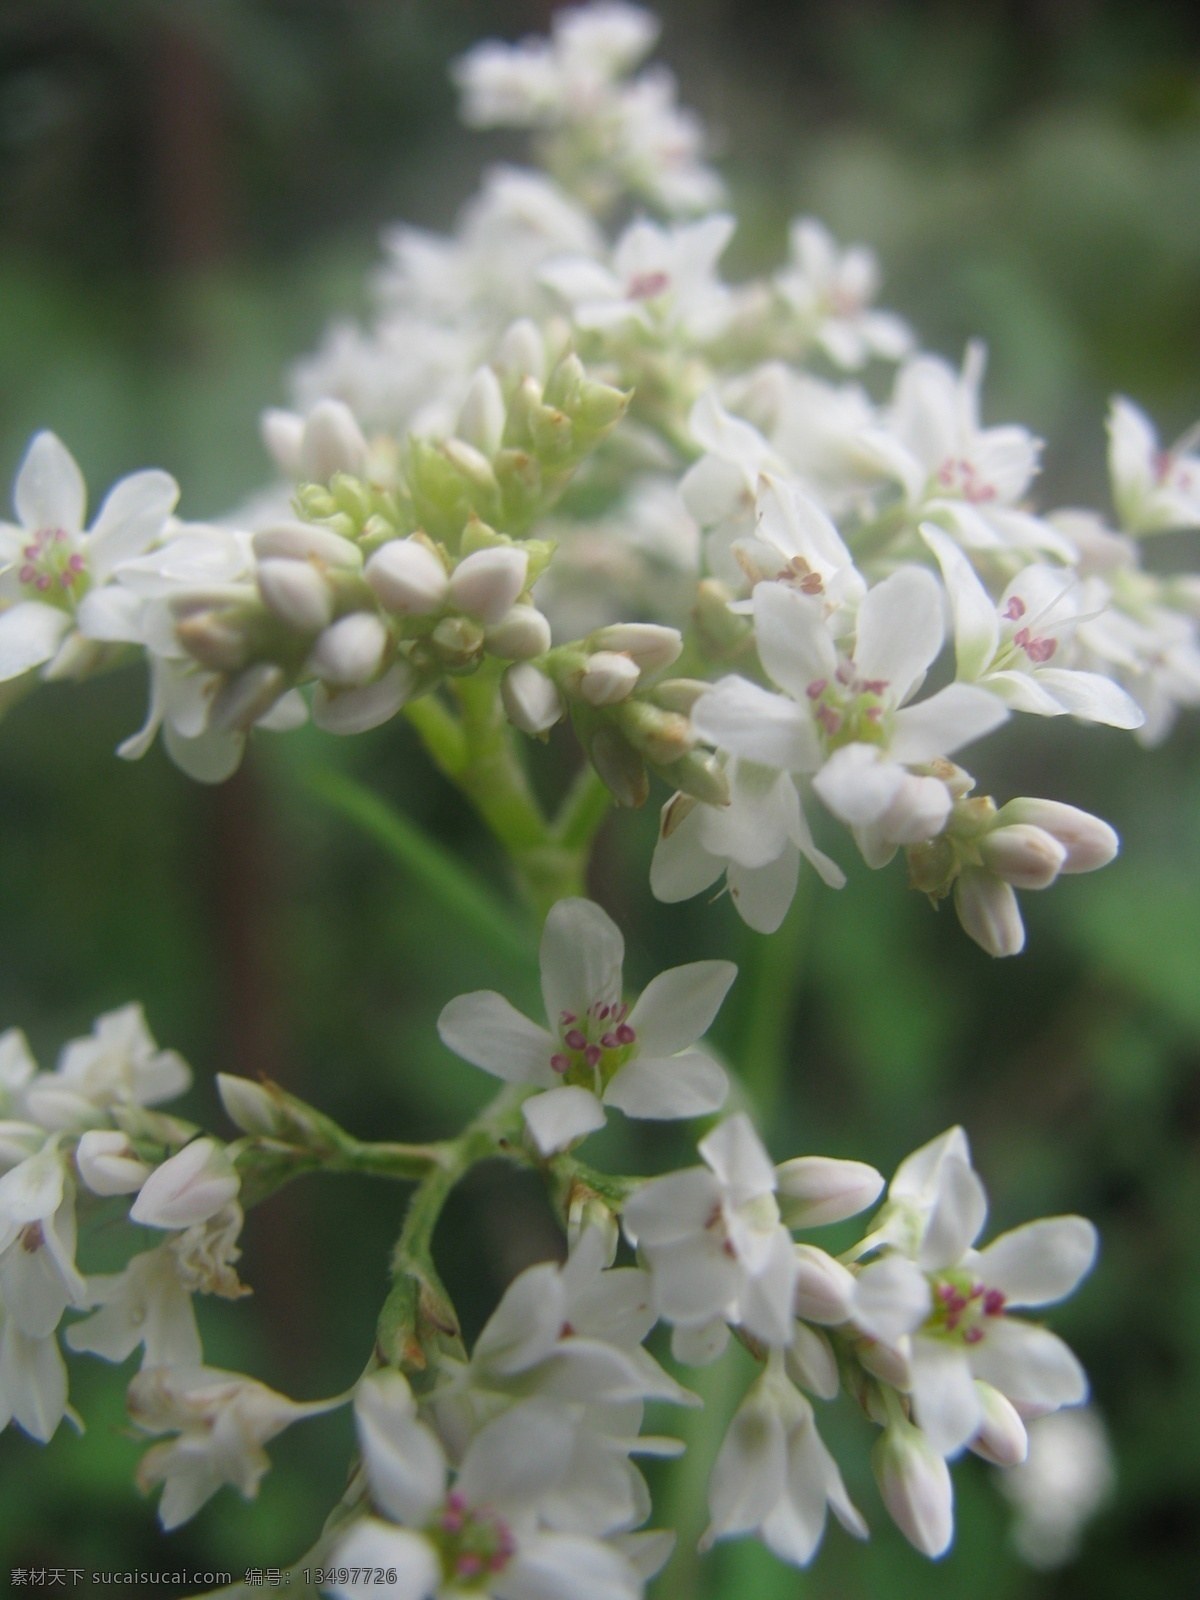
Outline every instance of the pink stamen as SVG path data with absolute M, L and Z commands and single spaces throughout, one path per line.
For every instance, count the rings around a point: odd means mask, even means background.
M 35 581 L 35 586 L 40 592 L 44 592 L 51 587 L 51 580 L 49 576 L 43 574 L 38 576 Z
M 656 297 L 670 286 L 670 276 L 665 272 L 660 271 L 634 275 L 627 284 L 626 289 L 627 298 L 633 300 L 643 300 Z
M 859 686 L 862 691 L 868 692 L 874 694 L 881 694 L 885 692 L 889 685 L 888 680 L 873 679 L 875 680 L 863 680 Z
M 970 1344 L 979 1343 L 984 1338 L 984 1331 L 976 1325 L 965 1330 L 963 1334 L 963 1341 Z
M 615 1031 L 615 1036 L 618 1044 L 623 1046 L 634 1043 L 636 1039 L 636 1034 L 632 1027 L 623 1022 Z
M 67 565 L 72 572 L 80 573 L 84 570 L 85 564 L 84 559 L 81 554 L 75 553 L 69 559 Z
M 571 1063 L 570 1058 L 566 1055 L 561 1053 L 557 1053 L 552 1055 L 550 1063 L 553 1071 L 559 1074 L 562 1074 L 569 1070 Z
M 560 1019 L 560 1025 L 565 1026 L 571 1025 L 577 1021 L 576 1015 L 569 1011 L 562 1011 Z
M 36 569 L 31 565 L 25 565 L 20 569 L 19 578 L 22 584 L 29 584 L 34 582 L 38 575 Z
M 822 678 L 809 683 L 806 692 L 808 698 L 815 700 L 819 699 L 825 692 L 828 686 L 828 679 Z
M 26 558 L 30 560 L 34 560 L 38 558 L 41 553 L 41 544 L 35 542 L 24 547 L 23 553 Z
M 592 1068 L 596 1067 L 599 1064 L 602 1057 L 602 1051 L 600 1047 L 594 1044 L 588 1044 L 584 1051 L 584 1058 L 587 1065 Z
M 1010 599 L 1003 615 L 1008 620 L 1019 620 L 1025 613 L 1027 608 L 1019 596 L 1014 595 Z
M 841 716 L 828 706 L 821 706 L 816 714 L 818 720 L 830 736 L 836 735 L 841 726 Z
M 1006 1298 L 1002 1291 L 995 1289 L 988 1289 L 984 1295 L 983 1308 L 984 1313 L 989 1316 L 1001 1314 L 1006 1303 Z
M 465 1552 L 457 1558 L 455 1566 L 458 1576 L 469 1577 L 477 1576 L 483 1569 L 483 1561 L 479 1555 L 469 1552 Z
M 1040 663 L 1047 661 L 1053 656 L 1057 648 L 1058 641 L 1052 638 L 1038 638 L 1032 640 L 1027 647 L 1027 653 L 1031 660 Z
M 618 1048 L 618 1040 L 615 1032 L 605 1032 L 601 1038 L 601 1045 L 607 1050 Z
M 572 1028 L 565 1036 L 564 1042 L 572 1050 L 583 1050 L 587 1044 L 587 1040 L 584 1034 L 577 1028 Z

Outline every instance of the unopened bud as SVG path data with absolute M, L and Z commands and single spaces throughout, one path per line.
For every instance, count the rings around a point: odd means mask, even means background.
M 676 799 L 689 798 L 691 802 L 698 800 L 710 805 L 724 807 L 730 803 L 729 781 L 725 770 L 713 755 L 705 751 L 694 750 L 662 770 L 662 776 L 669 782 L 676 784 L 683 794 Z M 677 826 L 684 813 L 678 810 L 672 826 Z
M 551 629 L 547 619 L 536 607 L 528 604 L 518 604 L 513 606 L 499 622 L 486 630 L 484 637 L 485 648 L 492 654 L 506 660 L 524 660 L 544 654 L 551 646 Z
M 286 1119 L 282 1117 L 277 1099 L 266 1087 L 249 1079 L 219 1072 L 216 1079 L 219 1096 L 226 1112 L 235 1125 L 244 1133 L 257 1137 L 280 1137 L 283 1133 Z
M 954 884 L 954 903 L 960 922 L 967 934 L 989 954 L 999 957 L 1014 956 L 1023 948 L 1025 932 L 1015 893 L 1011 886 L 985 870 L 969 867 L 960 873 Z
M 303 475 L 310 480 L 326 484 L 335 473 L 341 472 L 356 478 L 363 476 L 367 468 L 368 450 L 365 438 L 350 408 L 341 400 L 327 399 L 319 402 L 305 419 L 300 452 L 300 465 Z
M 94 1129 L 82 1134 L 75 1154 L 76 1166 L 83 1183 L 94 1193 L 103 1196 L 132 1193 L 141 1189 L 151 1174 L 151 1167 L 138 1157 L 128 1136 L 120 1130 Z
M 175 627 L 175 637 L 182 648 L 203 666 L 218 672 L 236 672 L 246 663 L 249 653 L 249 645 L 245 629 L 232 614 L 211 610 L 197 612 L 178 621 Z
M 828 1337 L 820 1330 L 801 1322 L 793 1324 L 793 1338 L 784 1358 L 788 1375 L 796 1384 L 823 1399 L 833 1400 L 839 1391 L 839 1373 L 836 1355 Z
M 837 1325 L 845 1322 L 851 1317 L 857 1281 L 847 1268 L 824 1251 L 814 1246 L 799 1244 L 794 1247 L 797 1266 L 794 1313 L 803 1320 L 820 1324 Z
M 599 706 L 614 704 L 629 697 L 641 676 L 637 665 L 627 656 L 608 651 L 600 651 L 589 656 L 579 681 L 579 693 L 590 705 Z
M 712 684 L 702 679 L 676 678 L 662 681 L 654 686 L 652 694 L 655 703 L 665 709 L 689 716 L 698 699 L 712 688 Z
M 643 759 L 622 735 L 610 726 L 600 726 L 591 740 L 590 756 L 598 774 L 619 804 L 635 809 L 644 804 L 649 794 L 649 778 Z
M 501 445 L 506 417 L 506 409 L 499 381 L 491 367 L 481 367 L 474 373 L 459 415 L 456 430 L 457 436 L 490 458 Z
M 916 1549 L 934 1559 L 947 1551 L 953 1535 L 953 1492 L 947 1463 L 915 1426 L 897 1421 L 887 1428 L 872 1450 L 872 1465 L 885 1505 L 899 1529 Z
M 154 1170 L 146 1180 L 129 1213 L 130 1220 L 144 1225 L 170 1229 L 185 1228 L 207 1220 L 236 1197 L 240 1185 L 238 1176 L 224 1148 L 213 1139 L 204 1137 L 195 1140 Z
M 369 682 L 379 670 L 389 641 L 388 629 L 379 617 L 367 612 L 354 612 L 343 617 L 322 632 L 316 641 L 310 656 L 310 666 L 314 673 L 326 682 L 337 686 L 356 687 Z
M 357 545 L 329 529 L 315 524 L 289 520 L 275 523 L 256 532 L 251 539 L 255 555 L 261 561 L 276 558 L 313 561 L 335 569 L 357 571 L 362 565 L 362 553 Z
M 443 442 L 440 448 L 443 455 L 460 477 L 474 491 L 476 496 L 482 495 L 487 500 L 493 499 L 498 493 L 498 483 L 492 464 L 483 452 L 460 439 L 450 439 Z
M 408 664 L 397 660 L 377 681 L 360 687 L 331 692 L 322 682 L 317 685 L 313 695 L 312 714 L 314 723 L 325 731 L 340 735 L 358 734 L 380 726 L 397 713 L 411 694 L 414 685 L 413 674 Z
M 429 648 L 440 665 L 450 672 L 462 673 L 475 667 L 483 650 L 484 630 L 479 623 L 466 616 L 451 616 L 441 619 L 427 639 Z
M 988 833 L 979 842 L 979 852 L 984 866 L 997 877 L 1016 888 L 1034 890 L 1047 888 L 1057 878 L 1066 860 L 1067 852 L 1057 840 L 1043 829 L 1029 824 L 1013 824 L 999 827 Z
M 544 380 L 546 369 L 546 352 L 542 337 L 536 326 L 528 319 L 519 319 L 508 328 L 497 346 L 494 364 L 501 376 L 509 383 L 530 376 L 539 384 Z
M 590 636 L 588 643 L 593 650 L 618 652 L 629 656 L 643 673 L 656 673 L 676 662 L 682 650 L 682 635 L 674 628 L 646 623 L 614 624 L 603 628 Z
M 752 619 L 730 610 L 731 592 L 717 579 L 707 578 L 699 584 L 696 594 L 695 614 L 697 625 L 707 649 L 718 656 L 731 657 L 737 655 L 746 643 L 753 627 Z
M 567 1226 L 569 1251 L 573 1256 L 585 1236 L 597 1247 L 597 1253 L 604 1267 L 611 1267 L 614 1261 L 620 1235 L 617 1218 L 612 1209 L 601 1197 L 585 1189 L 580 1189 L 572 1194 L 569 1202 Z
M 971 1451 L 998 1466 L 1007 1467 L 1018 1465 L 1025 1460 L 1028 1453 L 1028 1437 L 1023 1421 L 1010 1401 L 1001 1393 L 986 1382 L 975 1379 L 975 1388 L 982 1406 L 983 1420 L 981 1427 L 969 1445 Z
M 918 844 L 936 837 L 944 828 L 951 809 L 952 799 L 945 785 L 936 778 L 918 776 L 910 773 L 904 776 L 879 824 L 881 833 L 893 845 Z
M 943 835 L 907 849 L 910 886 L 923 893 L 940 898 L 948 892 L 957 868 L 957 859 L 952 841 Z
M 279 468 L 290 476 L 297 477 L 301 475 L 301 452 L 304 429 L 304 419 L 296 413 L 276 408 L 267 408 L 260 416 L 260 434 L 268 452 Z
M 788 1228 L 805 1228 L 832 1224 L 858 1214 L 874 1203 L 883 1189 L 884 1179 L 876 1169 L 862 1162 L 816 1156 L 794 1158 L 776 1167 L 776 1176 L 781 1214 Z
M 1060 870 L 1064 873 L 1088 872 L 1107 865 L 1119 851 L 1119 836 L 1105 821 L 1083 810 L 1063 803 L 1037 798 L 1019 798 L 1003 806 L 997 815 L 1003 824 L 1026 824 L 1040 829 L 1051 835 L 1065 849 L 1066 857 Z
M 327 585 L 314 567 L 308 561 L 273 557 L 260 562 L 257 569 L 259 591 L 266 606 L 290 628 L 299 633 L 317 633 L 331 621 L 333 612 L 333 598 Z
M 677 763 L 694 748 L 696 737 L 688 718 L 677 713 L 665 711 L 646 700 L 625 700 L 614 715 L 623 733 L 640 753 L 656 765 L 673 769 Z
M 546 731 L 562 718 L 565 708 L 561 694 L 551 678 L 528 662 L 510 667 L 501 681 L 501 694 L 505 712 L 515 727 L 530 735 L 537 735 Z
M 450 579 L 450 600 L 454 606 L 488 625 L 498 623 L 511 608 L 525 586 L 528 568 L 527 554 L 516 546 L 502 546 L 475 551 L 459 563 Z
M 246 732 L 277 703 L 289 687 L 283 668 L 269 661 L 252 665 L 224 684 L 213 700 L 209 711 L 208 726 L 210 730 L 224 732 Z
M 390 611 L 400 615 L 426 615 L 438 611 L 444 603 L 449 590 L 449 578 L 439 557 L 421 539 L 407 538 L 386 542 L 370 557 L 365 569 L 365 577 L 383 605 Z

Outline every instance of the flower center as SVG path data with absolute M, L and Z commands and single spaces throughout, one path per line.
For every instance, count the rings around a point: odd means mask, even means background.
M 637 273 L 626 284 L 626 295 L 629 300 L 637 301 L 654 299 L 663 293 L 670 285 L 670 275 L 663 271 Z
M 594 1002 L 582 1016 L 565 1010 L 560 1016 L 559 1035 L 562 1049 L 551 1056 L 551 1066 L 565 1084 L 587 1088 L 600 1095 L 614 1074 L 636 1051 L 636 1033 L 626 1020 L 629 1010 L 628 1004 Z
M 976 1344 L 984 1339 L 989 1319 L 1004 1314 L 1005 1298 L 1001 1291 L 988 1288 L 969 1274 L 960 1272 L 946 1272 L 933 1279 L 933 1308 L 923 1330 L 929 1333 L 937 1334 L 968 1345 Z
M 974 463 L 965 458 L 948 458 L 943 461 L 936 474 L 937 483 L 942 490 L 951 492 L 972 503 L 981 503 L 996 499 L 996 489 L 982 477 Z
M 459 1588 L 484 1590 L 489 1579 L 504 1570 L 515 1552 L 515 1542 L 506 1522 L 485 1507 L 470 1508 L 461 1494 L 450 1492 L 440 1518 L 425 1532 L 439 1553 L 445 1581 Z
M 833 679 L 816 679 L 807 686 L 806 693 L 813 706 L 813 715 L 822 732 L 825 749 L 830 753 L 850 743 L 883 744 L 886 737 L 884 722 L 887 705 L 885 694 L 889 686 L 886 680 L 865 680 L 858 677 L 849 662 L 841 662 Z
M 19 580 L 33 598 L 47 604 L 62 604 L 66 599 L 77 600 L 86 582 L 86 564 L 83 556 L 75 550 L 70 536 L 62 527 L 37 531 L 23 548 L 18 573 Z
M 1054 637 L 1036 635 L 1029 626 L 1023 626 L 1013 633 L 1012 642 L 1018 649 L 1022 650 L 1033 665 L 1040 665 L 1051 659 L 1057 650 L 1058 642 Z M 1017 596 L 1012 596 L 1002 615 L 1009 621 L 1019 621 L 1026 613 L 1025 603 Z

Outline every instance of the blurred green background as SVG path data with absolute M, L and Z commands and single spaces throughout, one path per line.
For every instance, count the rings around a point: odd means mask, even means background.
M 1200 1551 L 1200 1271 L 1194 1219 L 1200 1200 L 1200 776 L 1194 720 L 1154 754 L 1110 732 L 1028 719 L 987 745 L 976 766 L 983 791 L 1048 794 L 1098 810 L 1121 830 L 1125 852 L 1105 874 L 1026 899 L 1029 953 L 994 964 L 905 887 L 901 871 L 855 872 L 842 895 L 810 889 L 777 942 L 746 934 L 726 902 L 657 907 L 645 886 L 654 815 L 619 816 L 601 835 L 593 890 L 627 931 L 631 984 L 684 958 L 733 955 L 746 969 L 717 1035 L 735 1064 L 784 1041 L 787 1092 L 769 1134 L 777 1158 L 811 1149 L 868 1159 L 883 1169 L 954 1120 L 968 1125 L 998 1227 L 1065 1209 L 1092 1215 L 1104 1233 L 1101 1265 L 1076 1301 L 1052 1317 L 1086 1362 L 1117 1451 L 1118 1491 L 1072 1566 L 1035 1574 L 1011 1554 L 1008 1509 L 974 1458 L 957 1468 L 959 1538 L 936 1568 L 916 1557 L 889 1525 L 868 1476 L 866 1427 L 821 1413 L 875 1534 L 861 1549 L 833 1529 L 813 1570 L 802 1576 L 741 1544 L 664 1579 L 663 1594 L 733 1600 L 1193 1596 Z M 69 443 L 98 495 L 119 474 L 153 463 L 177 474 L 191 516 L 221 513 L 267 477 L 254 419 L 284 396 L 282 371 L 333 315 L 360 310 L 380 225 L 397 217 L 447 227 L 484 161 L 521 148 L 458 129 L 444 65 L 479 35 L 541 28 L 550 6 L 479 0 L 6 0 L 0 21 L 0 478 L 8 484 L 31 431 L 51 426 Z M 744 222 L 728 263 L 734 272 L 770 265 L 799 209 L 880 250 L 891 304 L 952 359 L 974 332 L 990 341 L 989 421 L 1023 420 L 1050 438 L 1044 501 L 1103 503 L 1103 407 L 1114 388 L 1134 395 L 1172 436 L 1200 414 L 1200 21 L 1175 4 L 1070 0 L 943 4 L 675 0 L 665 6 L 664 53 L 718 133 Z M 82 687 L 41 689 L 0 724 L 0 1024 L 24 1025 L 44 1065 L 101 1010 L 139 996 L 160 1041 L 181 1048 L 197 1071 L 187 1110 L 220 1129 L 213 1072 L 268 1073 L 368 1137 L 449 1134 L 489 1086 L 437 1044 L 436 1011 L 460 990 L 495 984 L 518 998 L 531 979 L 466 940 L 405 873 L 304 788 L 305 774 L 333 764 L 359 776 L 505 891 L 502 869 L 465 806 L 435 778 L 402 724 L 344 743 L 311 732 L 259 742 L 238 779 L 213 792 L 189 784 L 157 750 L 136 767 L 114 760 L 113 746 L 142 721 L 145 687 L 137 670 Z M 10 1567 L 272 1567 L 298 1556 L 343 1486 L 352 1437 L 343 1413 L 283 1435 L 256 1504 L 226 1492 L 166 1541 L 129 1485 L 139 1448 L 122 1430 L 123 1371 L 73 1359 L 71 1393 L 89 1428 L 43 1449 L 12 1429 L 0 1437 L 0 1575 Z M 365 1360 L 403 1190 L 332 1178 L 293 1188 L 248 1219 L 243 1266 L 254 1300 L 201 1306 L 208 1355 L 306 1399 L 344 1389 Z M 448 1208 L 438 1244 L 468 1327 L 478 1326 L 513 1273 L 561 1248 L 540 1194 L 508 1171 L 477 1171 Z M 652 1171 L 682 1157 L 683 1145 L 628 1127 L 603 1135 L 614 1166 Z M 1173 540 L 1163 558 L 1197 565 L 1195 542 Z

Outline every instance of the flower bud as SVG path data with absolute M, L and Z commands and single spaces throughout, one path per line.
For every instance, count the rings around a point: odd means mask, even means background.
M 668 667 L 677 660 L 682 650 L 682 635 L 674 628 L 647 623 L 614 624 L 600 629 L 590 636 L 588 643 L 593 650 L 618 652 L 629 656 L 643 673 L 653 673 Z
M 676 678 L 662 681 L 655 685 L 652 693 L 655 703 L 664 709 L 688 716 L 699 698 L 713 687 L 708 681 L 698 679 Z
M 663 770 L 662 775 L 667 781 L 675 783 L 683 795 L 713 806 L 727 806 L 730 802 L 729 781 L 725 770 L 713 755 L 705 751 L 694 750 Z M 684 819 L 681 807 L 673 815 L 672 828 Z
M 497 495 L 499 486 L 492 464 L 484 453 L 462 440 L 453 438 L 444 441 L 440 447 L 442 455 L 462 480 L 478 494 L 491 499 Z
M 591 741 L 589 754 L 599 776 L 619 804 L 635 809 L 645 803 L 649 793 L 649 778 L 643 759 L 616 729 L 602 725 L 596 731 Z
M 665 711 L 645 700 L 627 700 L 615 715 L 622 732 L 638 752 L 657 765 L 672 768 L 694 749 L 696 738 L 688 718 L 677 713 Z
M 249 655 L 249 642 L 243 621 L 232 608 L 220 610 L 214 608 L 196 610 L 178 620 L 175 626 L 175 637 L 182 648 L 203 666 L 217 672 L 235 672 L 245 665 Z
M 839 1374 L 836 1355 L 828 1338 L 820 1329 L 808 1327 L 804 1322 L 793 1324 L 793 1340 L 786 1353 L 785 1364 L 788 1375 L 796 1384 L 823 1399 L 830 1400 L 835 1398 L 839 1389 Z
M 362 565 L 362 552 L 356 544 L 325 527 L 310 523 L 287 520 L 272 524 L 253 534 L 252 544 L 255 555 L 261 562 L 274 558 L 314 561 L 335 569 L 357 571 Z
M 502 337 L 496 349 L 494 364 L 503 379 L 513 382 L 523 377 L 531 377 L 540 385 L 544 380 L 546 369 L 546 354 L 544 342 L 538 328 L 528 319 L 522 318 L 511 324 Z
M 344 402 L 334 399 L 326 399 L 319 402 L 305 419 L 300 450 L 300 465 L 303 475 L 310 480 L 325 483 L 336 473 L 341 472 L 354 477 L 363 477 L 367 466 L 368 450 L 365 438 L 351 410 Z
M 450 579 L 450 599 L 454 606 L 488 625 L 497 624 L 511 608 L 525 586 L 529 559 L 524 551 L 514 546 L 498 546 L 476 551 L 460 561 Z
M 130 1220 L 144 1225 L 170 1229 L 185 1228 L 207 1220 L 236 1197 L 240 1180 L 224 1148 L 211 1138 L 202 1137 L 195 1140 L 154 1170 L 146 1180 L 129 1213 Z
M 1028 1438 L 1024 1424 L 1011 1402 L 1001 1393 L 984 1381 L 975 1379 L 975 1387 L 983 1409 L 983 1422 L 978 1432 L 969 1445 L 971 1451 L 998 1466 L 1009 1467 L 1018 1465 L 1025 1460 L 1028 1453 Z
M 75 1154 L 76 1166 L 82 1181 L 91 1192 L 103 1196 L 132 1193 L 141 1189 L 153 1170 L 138 1157 L 127 1135 L 119 1130 L 95 1129 L 82 1134 Z
M 779 1205 L 784 1222 L 790 1228 L 806 1228 L 835 1223 L 860 1213 L 877 1199 L 884 1186 L 884 1178 L 872 1167 L 861 1162 L 814 1156 L 807 1156 L 787 1161 L 776 1167 Z
M 333 612 L 333 599 L 328 587 L 316 569 L 307 561 L 288 558 L 272 557 L 259 562 L 256 574 L 260 593 L 265 604 L 288 627 L 299 633 L 317 633 L 331 621 Z
M 846 1322 L 852 1313 L 856 1284 L 854 1276 L 846 1267 L 822 1250 L 811 1245 L 799 1244 L 794 1247 L 797 1267 L 794 1309 L 796 1316 L 803 1320 L 821 1324 L 836 1325 Z
M 387 627 L 379 617 L 367 612 L 354 612 L 343 617 L 322 632 L 315 644 L 310 657 L 311 671 L 330 684 L 351 687 L 361 686 L 371 680 L 379 670 L 389 639 Z
M 325 731 L 340 735 L 358 734 L 380 726 L 397 713 L 411 694 L 414 682 L 412 671 L 406 663 L 397 661 L 376 681 L 359 688 L 346 689 L 332 694 L 323 682 L 316 685 L 312 705 L 313 723 Z
M 1044 889 L 1054 882 L 1065 863 L 1067 852 L 1061 844 L 1043 829 L 1029 824 L 1014 824 L 996 828 L 985 835 L 979 842 L 980 856 L 985 867 L 997 877 L 1015 888 L 1033 890 Z
M 523 660 L 544 654 L 550 648 L 552 640 L 550 625 L 547 619 L 535 606 L 518 603 L 497 623 L 486 630 L 484 637 L 485 648 L 492 654 L 507 660 Z
M 281 1115 L 279 1103 L 267 1088 L 249 1079 L 225 1073 L 218 1073 L 216 1081 L 219 1095 L 227 1115 L 242 1132 L 255 1137 L 281 1137 L 286 1121 Z
M 444 603 L 449 589 L 449 578 L 441 561 L 432 549 L 419 539 L 407 538 L 388 541 L 374 553 L 366 564 L 365 577 L 383 605 L 390 611 L 402 615 L 426 615 L 438 611 Z
M 579 692 L 584 699 L 594 706 L 614 704 L 628 698 L 641 676 L 638 667 L 628 656 L 607 651 L 600 651 L 589 656 L 579 681 Z
M 545 673 L 528 663 L 521 663 L 508 669 L 501 682 L 501 694 L 505 712 L 515 727 L 528 734 L 535 735 L 545 732 L 561 718 L 565 710 L 563 699 L 556 685 Z
M 491 367 L 484 366 L 476 370 L 459 414 L 456 430 L 457 437 L 471 445 L 490 458 L 500 446 L 506 418 L 506 409 L 499 381 Z
M 214 698 L 209 711 L 208 726 L 210 730 L 223 732 L 238 731 L 245 732 L 278 702 L 287 689 L 287 679 L 282 669 L 274 663 L 262 662 L 249 667 L 225 684 Z
M 1020 798 L 1006 804 L 996 815 L 1002 824 L 1024 824 L 1039 828 L 1053 837 L 1065 850 L 1066 856 L 1060 870 L 1064 873 L 1088 872 L 1107 865 L 1119 851 L 1119 838 L 1115 831 L 1101 819 L 1073 806 L 1045 799 Z
M 934 1559 L 947 1551 L 953 1535 L 953 1490 L 946 1462 L 914 1425 L 897 1421 L 887 1428 L 872 1450 L 872 1466 L 886 1507 L 900 1530 L 916 1549 Z
M 952 804 L 951 796 L 945 785 L 936 778 L 906 774 L 878 825 L 883 836 L 893 845 L 915 845 L 931 839 L 943 832 Z
M 967 867 L 960 873 L 954 884 L 954 903 L 961 925 L 970 937 L 988 953 L 997 957 L 1013 956 L 1023 948 L 1025 933 L 1015 893 L 1010 885 L 982 869 Z
M 441 619 L 429 636 L 428 645 L 439 664 L 449 672 L 460 673 L 471 670 L 477 664 L 483 649 L 484 628 L 467 616 L 449 616 Z
M 262 439 L 269 454 L 281 470 L 291 476 L 296 477 L 300 475 L 300 464 L 304 427 L 303 418 L 296 413 L 277 408 L 268 408 L 261 413 L 259 425 Z

